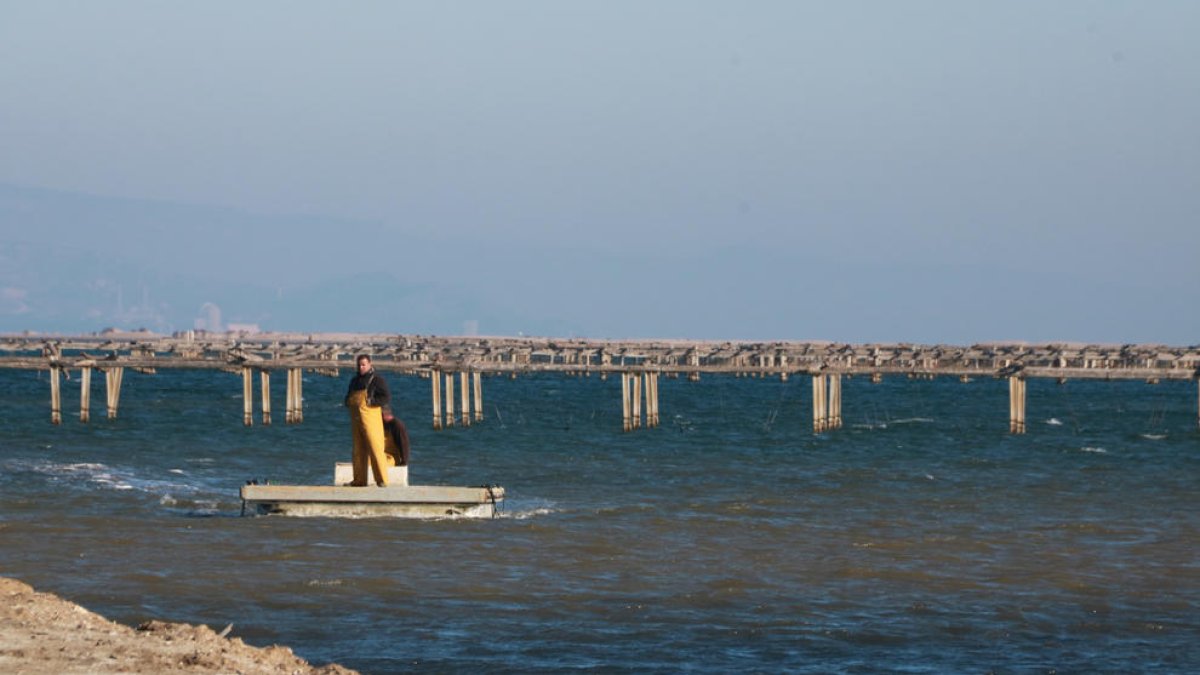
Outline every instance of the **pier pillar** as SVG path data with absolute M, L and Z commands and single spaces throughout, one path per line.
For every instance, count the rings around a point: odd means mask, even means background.
M 433 419 L 433 429 L 440 430 L 443 428 L 441 405 L 441 380 L 440 373 L 432 370 L 431 375 L 432 411 Z
M 642 425 L 642 408 L 641 404 L 642 394 L 642 385 L 641 378 L 635 373 L 631 375 L 632 395 L 632 418 L 633 428 L 638 430 Z
M 630 393 L 630 374 L 627 372 L 621 372 L 622 399 L 623 431 L 627 432 L 632 430 L 632 423 Z
M 251 367 L 242 367 L 243 385 L 244 413 L 244 426 L 253 426 L 253 400 L 252 396 L 253 384 Z
M 270 381 L 270 372 L 264 369 L 260 373 L 261 400 L 262 410 L 262 422 L 265 427 L 271 425 Z
M 1016 376 L 1009 376 L 1010 418 L 1010 434 L 1026 434 L 1026 419 L 1025 415 L 1026 395 L 1025 390 L 1026 382 L 1023 378 Z
M 448 371 L 445 375 L 445 427 L 451 427 L 455 425 L 455 403 L 454 396 L 455 392 L 454 373 Z
M 106 384 L 106 395 L 107 419 L 116 419 L 118 412 L 121 386 L 123 379 L 123 367 L 105 368 Z
M 303 422 L 303 368 L 293 368 L 291 371 L 294 384 L 293 388 L 292 415 L 292 423 L 299 424 Z
M 92 367 L 84 366 L 81 370 L 80 422 L 84 423 L 90 422 L 90 396 Z
M 461 422 L 464 427 L 470 426 L 471 419 L 470 410 L 470 395 L 471 391 L 470 384 L 470 373 L 464 370 L 460 373 L 461 395 Z
M 659 387 L 660 377 L 660 373 L 655 372 L 653 377 L 654 399 L 654 424 L 656 428 L 660 425 Z
M 482 397 L 481 373 L 476 370 L 473 374 L 474 396 L 474 414 L 476 422 L 484 420 Z
M 58 365 L 50 366 L 51 409 L 51 422 L 56 425 L 61 423 L 61 383 L 60 381 L 61 369 Z
M 293 418 L 294 407 L 293 390 L 294 386 L 293 379 L 293 368 L 288 368 L 286 372 L 287 377 L 286 381 L 285 396 L 285 424 L 293 424 Z
M 647 427 L 659 427 L 659 403 L 658 394 L 659 372 L 645 373 L 646 386 L 647 408 Z
M 827 423 L 827 427 L 831 429 L 838 429 L 842 427 L 841 398 L 841 382 L 842 378 L 841 374 L 832 374 L 828 376 L 829 388 L 829 406 Z
M 294 394 L 294 368 L 287 368 L 287 374 L 285 400 L 285 424 L 294 424 L 294 418 L 295 401 Z
M 825 376 L 821 374 L 812 375 L 813 403 L 813 425 L 814 433 L 818 433 L 823 432 L 826 428 L 828 416 L 828 406 Z

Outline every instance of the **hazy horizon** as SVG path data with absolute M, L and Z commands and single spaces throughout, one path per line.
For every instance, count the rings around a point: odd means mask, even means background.
M 0 3 L 0 207 L 0 331 L 88 333 L 110 327 L 181 331 L 211 321 L 277 331 L 722 340 L 971 343 L 1002 341 L 1197 344 L 1200 234 L 1200 90 L 1194 84 L 1200 61 L 1200 5 L 1186 2 L 958 3 L 659 2 L 363 3 L 341 8 L 309 1 L 176 5 L 120 0 L 109 3 Z

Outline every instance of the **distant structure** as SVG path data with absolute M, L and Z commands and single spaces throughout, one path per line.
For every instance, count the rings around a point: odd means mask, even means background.
M 195 318 L 193 328 L 197 330 L 201 330 L 214 333 L 223 331 L 223 328 L 220 308 L 215 303 L 207 302 L 200 307 L 200 316 Z

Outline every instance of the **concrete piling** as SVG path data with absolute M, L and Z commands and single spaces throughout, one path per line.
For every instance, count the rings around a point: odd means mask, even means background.
M 642 382 L 640 377 L 635 373 L 631 377 L 632 393 L 632 418 L 633 428 L 638 430 L 642 425 Z
M 481 373 L 476 370 L 473 374 L 474 396 L 474 414 L 476 422 L 484 420 L 482 396 L 482 386 Z
M 1009 377 L 1010 423 L 1010 434 L 1026 434 L 1026 425 L 1025 408 L 1026 402 L 1025 379 L 1015 375 Z
M 87 423 L 90 419 L 90 395 L 92 368 L 88 366 L 81 367 L 80 400 L 80 422 Z
M 56 425 L 61 424 L 61 383 L 60 379 L 61 369 L 57 364 L 50 367 L 51 405 L 51 422 Z
M 623 431 L 627 432 L 632 430 L 632 404 L 630 398 L 631 385 L 630 382 L 631 377 L 629 372 L 621 372 L 622 399 Z
M 252 370 L 248 367 L 242 367 L 244 411 L 243 420 L 244 426 L 253 426 L 253 397 L 252 399 L 253 387 Z
M 116 419 L 118 413 L 120 394 L 123 378 L 124 367 L 105 368 L 106 384 L 106 397 L 107 419 Z
M 841 374 L 818 374 L 812 376 L 813 404 L 813 427 L 814 433 L 820 433 L 826 431 L 843 427 L 841 396 Z
M 460 372 L 461 394 L 461 422 L 463 427 L 469 427 L 471 422 L 470 405 L 470 397 L 471 391 L 469 378 L 471 373 L 465 370 Z
M 431 375 L 430 380 L 433 397 L 433 430 L 442 429 L 442 376 L 438 371 L 434 370 Z
M 270 379 L 270 371 L 263 369 L 260 373 L 261 400 L 262 412 L 262 423 L 265 427 L 271 425 Z

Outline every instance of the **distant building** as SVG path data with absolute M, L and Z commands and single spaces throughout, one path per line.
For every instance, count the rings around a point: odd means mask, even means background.
M 200 316 L 195 319 L 193 323 L 194 329 L 212 332 L 220 332 L 224 330 L 222 323 L 221 312 L 220 308 L 215 303 L 207 302 L 200 309 Z
M 260 332 L 260 328 L 258 324 L 238 323 L 231 323 L 227 325 L 227 332 L 231 333 L 254 334 Z

